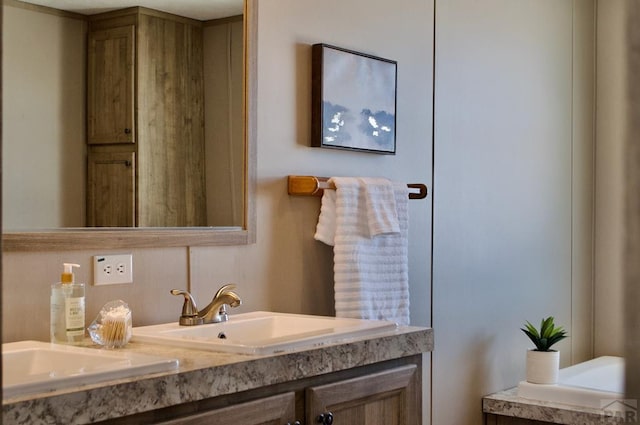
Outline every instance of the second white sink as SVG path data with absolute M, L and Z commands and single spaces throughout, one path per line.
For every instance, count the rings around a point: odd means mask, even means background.
M 192 326 L 179 326 L 178 322 L 133 328 L 133 340 L 143 342 L 199 349 L 247 354 L 269 354 L 288 351 L 318 345 L 331 343 L 348 338 L 372 334 L 396 328 L 396 324 L 392 322 L 280 313 L 266 312 L 258 312 L 231 315 L 229 321 L 223 323 Z
M 170 371 L 178 368 L 178 359 L 170 359 L 123 351 L 113 351 L 32 341 L 22 341 L 2 344 L 2 361 L 3 365 L 2 384 L 3 398 L 56 390 L 153 373 Z

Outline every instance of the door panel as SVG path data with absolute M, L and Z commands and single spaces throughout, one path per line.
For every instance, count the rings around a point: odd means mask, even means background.
M 333 415 L 333 425 L 417 425 L 421 424 L 419 378 L 415 364 L 403 367 L 339 382 L 308 388 L 306 392 L 306 402 L 307 424 L 323 423 L 318 419 L 320 415 Z

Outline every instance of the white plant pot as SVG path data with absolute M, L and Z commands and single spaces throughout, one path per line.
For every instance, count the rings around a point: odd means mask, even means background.
M 526 378 L 527 382 L 537 384 L 556 384 L 558 380 L 560 352 L 558 351 L 550 351 L 546 352 L 531 350 L 527 351 L 526 366 Z

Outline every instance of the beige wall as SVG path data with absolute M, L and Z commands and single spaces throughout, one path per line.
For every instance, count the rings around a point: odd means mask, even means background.
M 85 41 L 86 23 L 82 20 L 55 16 L 5 5 L 3 20 L 3 80 L 11 80 L 12 84 L 3 84 L 3 229 L 46 228 L 81 226 L 85 223 L 85 94 Z M 25 198 L 24 193 L 32 194 Z
M 200 303 L 204 303 L 223 282 L 236 282 L 245 303 L 238 311 L 261 309 L 322 314 L 333 314 L 332 249 L 312 239 L 319 208 L 319 198 L 290 198 L 286 192 L 286 175 L 292 174 L 339 175 L 378 175 L 408 182 L 423 182 L 431 186 L 431 144 L 432 26 L 432 3 L 401 0 L 391 9 L 385 0 L 330 1 L 293 0 L 262 1 L 259 8 L 258 149 L 258 239 L 255 245 L 236 247 L 155 249 L 134 250 L 134 285 L 87 288 L 89 322 L 103 303 L 114 298 L 126 299 L 133 308 L 135 325 L 177 320 L 182 302 L 168 294 L 172 287 L 189 287 Z M 398 85 L 398 155 L 388 156 L 309 148 L 310 44 L 326 42 L 396 60 L 399 64 Z M 54 253 L 5 253 L 3 268 L 3 336 L 6 341 L 28 338 L 48 339 L 49 284 L 58 280 L 62 261 L 81 263 L 76 280 L 91 282 L 91 256 L 110 252 L 97 250 Z M 431 197 L 410 203 L 410 287 L 412 299 L 412 323 L 424 325 L 429 324 Z M 31 319 L 27 321 L 10 319 L 23 315 L 27 310 Z
M 596 129 L 597 133 L 596 162 L 595 257 L 595 326 L 594 331 L 595 355 L 622 355 L 624 351 L 624 333 L 623 310 L 624 289 L 622 268 L 623 264 L 624 228 L 624 169 L 622 165 L 624 157 L 624 131 L 626 123 L 624 103 L 626 94 L 625 27 L 625 19 L 624 0 L 606 0 L 598 2 L 597 116 Z
M 170 288 L 190 288 L 199 303 L 206 303 L 221 284 L 235 281 L 244 303 L 239 312 L 259 309 L 320 314 L 333 314 L 332 249 L 312 239 L 319 209 L 319 198 L 290 198 L 285 191 L 287 174 L 338 175 L 377 175 L 408 182 L 424 182 L 431 188 L 432 21 L 433 1 L 398 0 L 391 9 L 387 0 L 318 1 L 312 0 L 261 0 L 259 4 L 258 65 L 257 244 L 237 247 L 156 249 L 134 250 L 134 285 L 87 288 L 87 325 L 106 301 L 119 298 L 126 300 L 132 308 L 135 326 L 177 320 L 182 302 L 168 293 Z M 310 148 L 310 44 L 324 42 L 397 60 L 399 64 L 398 83 L 397 156 L 387 156 Z M 76 275 L 78 281 L 91 282 L 91 256 L 111 252 L 98 249 L 55 253 L 5 253 L 3 259 L 3 340 L 8 341 L 30 338 L 47 340 L 49 333 L 49 285 L 58 280 L 62 261 L 76 262 L 82 266 Z M 430 269 L 431 197 L 410 203 L 410 263 L 411 319 L 414 325 L 428 325 L 430 315 Z M 424 392 L 426 415 L 429 411 L 427 385 Z
M 626 86 L 625 107 L 626 123 L 623 148 L 624 204 L 624 234 L 623 238 L 624 248 L 623 260 L 624 298 L 624 325 L 625 329 L 624 352 L 626 359 L 625 382 L 625 398 L 637 403 L 640 398 L 640 338 L 638 330 L 640 329 L 640 311 L 637 306 L 640 298 L 640 242 L 640 170 L 640 146 L 638 139 L 640 132 L 640 84 L 637 78 L 640 68 L 640 4 L 637 0 L 625 2 L 625 49 L 624 56 L 626 58 L 625 69 Z M 629 422 L 637 424 L 640 420 L 637 416 Z
M 572 74 L 572 61 L 589 62 L 589 54 L 575 55 L 573 21 L 584 9 L 574 9 L 572 0 L 522 1 L 514 8 L 509 0 L 478 2 L 459 0 L 438 1 L 438 46 L 436 67 L 436 192 L 432 183 L 432 129 L 433 1 L 396 0 L 391 8 L 387 0 L 263 0 L 259 1 L 257 244 L 237 247 L 134 249 L 134 285 L 88 288 L 88 323 L 107 300 L 121 297 L 132 305 L 135 325 L 176 321 L 182 301 L 168 294 L 169 288 L 189 288 L 201 304 L 207 301 L 222 283 L 236 282 L 245 303 L 238 311 L 261 309 L 320 314 L 333 314 L 332 250 L 312 239 L 320 200 L 286 195 L 286 174 L 337 175 L 379 175 L 403 181 L 427 183 L 431 192 L 426 200 L 410 201 L 410 280 L 412 324 L 429 326 L 431 314 L 431 205 L 435 198 L 434 327 L 437 333 L 433 383 L 434 425 L 480 423 L 480 396 L 513 385 L 524 375 L 524 352 L 529 344 L 518 329 L 524 320 L 552 313 L 579 338 L 562 344 L 564 364 L 588 355 L 590 282 L 573 282 L 571 276 L 590 276 L 584 250 L 571 251 L 581 236 L 590 217 L 572 214 L 572 205 L 590 202 L 584 187 L 571 174 L 571 158 L 584 158 L 586 152 L 573 149 L 572 143 L 585 148 L 591 123 L 574 120 L 588 111 L 589 105 L 576 106 L 572 92 L 582 87 L 587 74 Z M 319 41 L 398 60 L 398 154 L 389 156 L 309 148 L 310 45 Z M 3 259 L 3 333 L 5 341 L 28 338 L 48 339 L 49 284 L 57 280 L 62 261 L 79 262 L 78 280 L 91 282 L 91 256 L 111 252 L 91 250 L 56 253 L 5 253 Z M 16 320 L 28 311 L 30 320 Z M 431 395 L 427 378 L 424 396 Z M 577 37 L 588 37 L 588 28 Z

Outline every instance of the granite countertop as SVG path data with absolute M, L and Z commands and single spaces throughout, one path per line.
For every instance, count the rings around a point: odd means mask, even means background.
M 433 350 L 433 332 L 431 328 L 399 327 L 397 329 L 361 338 L 355 338 L 338 343 L 272 355 L 244 355 L 195 350 L 131 342 L 123 350 L 179 359 L 179 367 L 177 371 L 128 378 L 51 392 L 15 397 L 3 400 L 2 424 L 49 424 L 53 423 L 76 424 L 90 423 L 229 394 L 275 384 L 352 368 L 427 352 Z
M 483 412 L 498 415 L 514 417 L 559 424 L 574 425 L 595 425 L 618 424 L 624 423 L 624 418 L 607 416 L 599 409 L 576 406 L 566 404 L 522 398 L 517 395 L 517 387 L 489 395 L 483 398 Z

